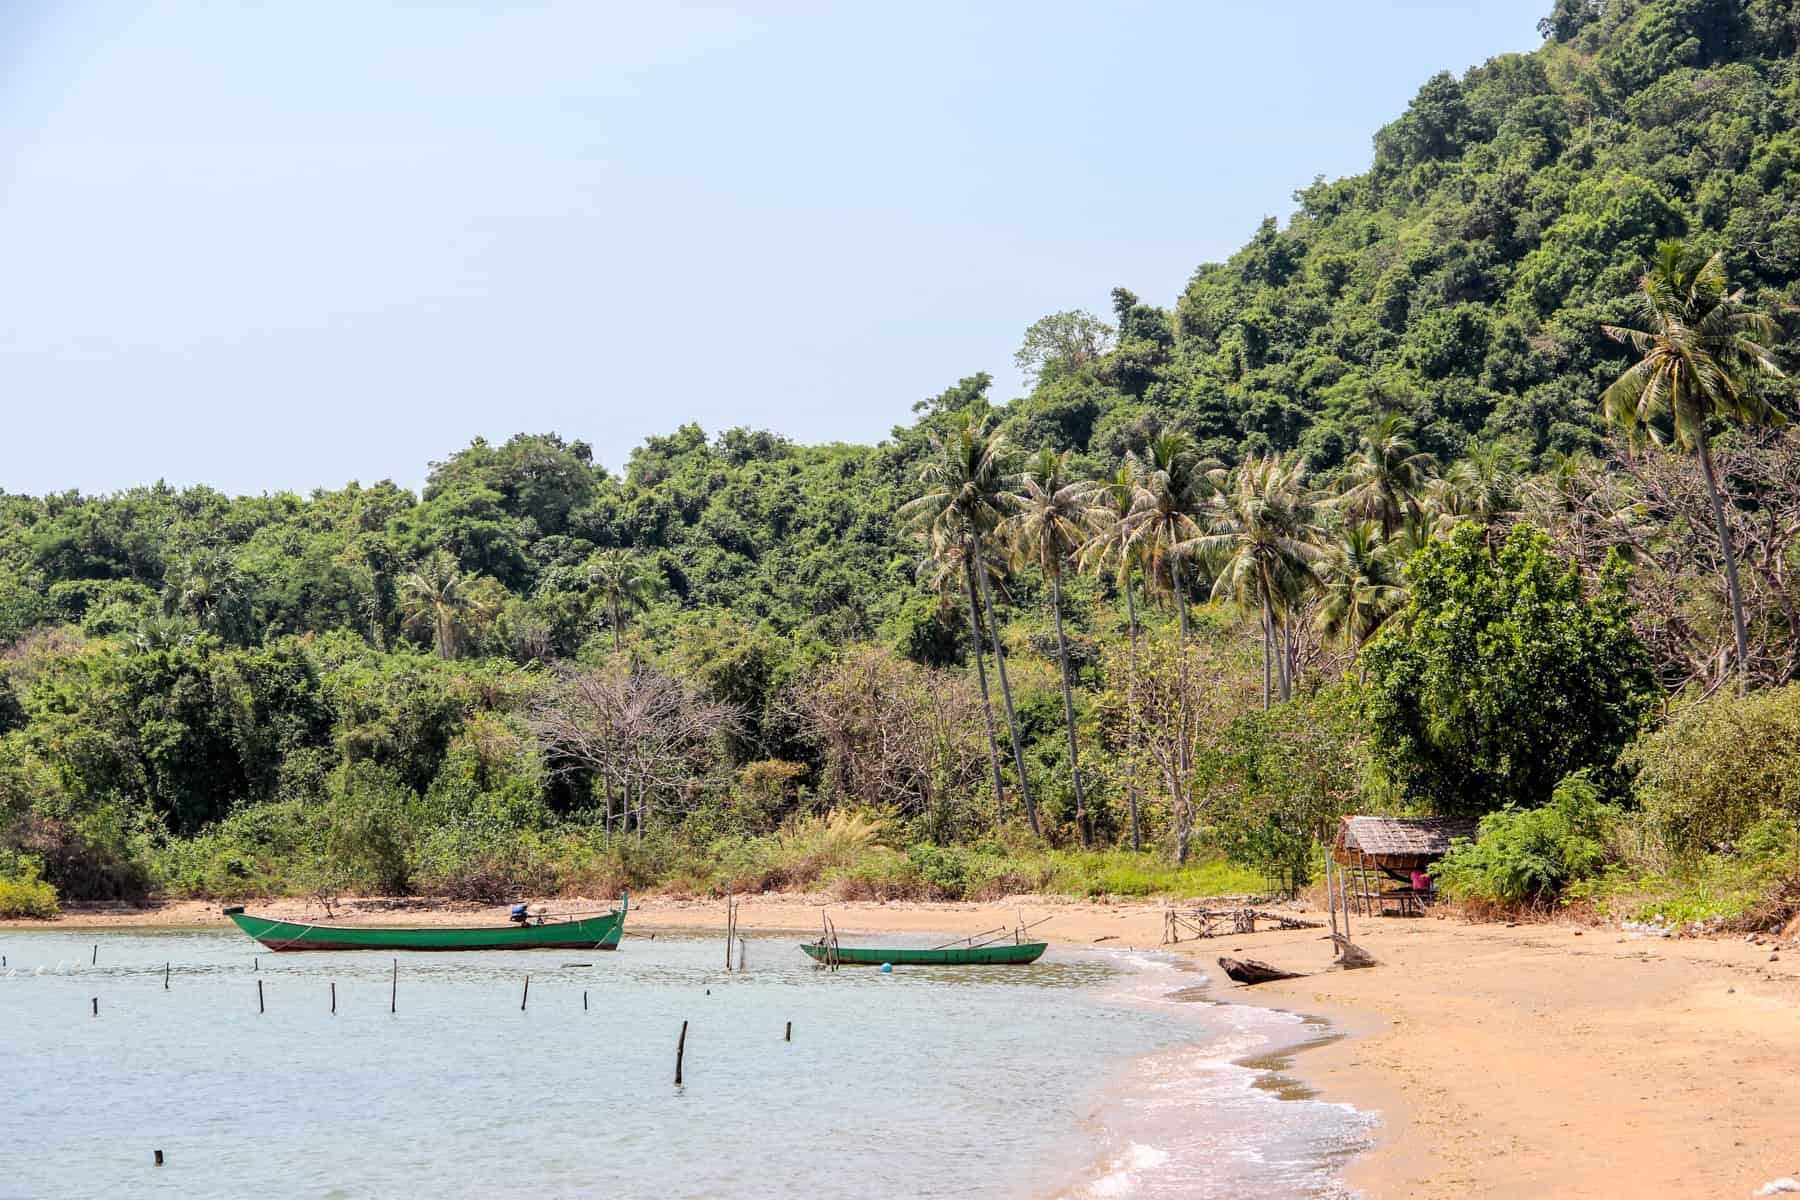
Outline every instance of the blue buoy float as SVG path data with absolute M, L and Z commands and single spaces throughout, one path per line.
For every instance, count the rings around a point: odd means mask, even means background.
M 882 963 L 879 970 L 883 973 L 892 973 L 893 968 L 891 963 Z

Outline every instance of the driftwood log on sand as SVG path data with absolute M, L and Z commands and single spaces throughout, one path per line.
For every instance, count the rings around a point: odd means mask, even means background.
M 1332 939 L 1340 960 L 1338 964 L 1342 969 L 1357 969 L 1377 966 L 1377 960 L 1367 951 L 1353 943 L 1346 936 L 1334 934 Z
M 1221 957 L 1217 960 L 1220 966 L 1231 979 L 1241 984 L 1250 985 L 1285 979 L 1299 978 L 1302 974 L 1283 970 L 1258 960 Z

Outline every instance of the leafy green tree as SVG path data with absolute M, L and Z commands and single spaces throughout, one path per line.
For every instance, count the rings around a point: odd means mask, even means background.
M 1723 693 L 1678 709 L 1667 723 L 1637 740 L 1625 753 L 1625 764 L 1633 772 L 1633 793 L 1655 838 L 1679 860 L 1740 843 L 1758 823 L 1773 821 L 1791 831 L 1800 830 L 1800 682 L 1739 697 Z
M 1784 423 L 1785 417 L 1768 402 L 1758 379 L 1778 379 L 1784 375 L 1766 344 L 1777 333 L 1773 320 L 1747 306 L 1742 290 L 1729 291 L 1721 255 L 1701 259 L 1678 240 L 1660 242 L 1635 298 L 1643 327 L 1605 325 L 1607 335 L 1630 346 L 1641 358 L 1607 388 L 1601 399 L 1607 416 L 1637 435 L 1642 429 L 1661 440 L 1660 421 L 1667 419 L 1677 446 L 1697 454 L 1720 540 L 1736 644 L 1740 692 L 1748 686 L 1749 658 L 1743 600 L 1727 517 L 1708 442 L 1707 421 L 1714 417 L 1744 426 Z
M 1602 802 L 1602 792 L 1585 769 L 1560 780 L 1546 805 L 1529 809 L 1510 807 L 1483 816 L 1476 839 L 1456 842 L 1447 856 L 1430 869 L 1445 891 L 1454 897 L 1505 905 L 1549 905 L 1570 885 L 1595 874 L 1605 861 L 1605 841 L 1618 816 L 1617 809 Z
M 1092 838 L 1081 776 L 1074 707 L 1070 681 L 1069 649 L 1064 626 L 1063 581 L 1065 568 L 1088 538 L 1096 519 L 1092 482 L 1070 478 L 1070 451 L 1040 450 L 1017 480 L 1018 490 L 1010 496 L 1011 515 L 1001 528 L 1002 536 L 1009 540 L 1020 558 L 1037 566 L 1050 583 L 1071 778 L 1076 805 L 1077 822 L 1084 846 L 1091 846 Z
M 1614 556 L 1592 596 L 1586 592 L 1576 568 L 1557 559 L 1543 531 L 1517 524 L 1497 551 L 1489 551 L 1478 528 L 1466 523 L 1416 555 L 1407 565 L 1408 602 L 1365 647 L 1366 702 L 1374 759 L 1410 800 L 1442 813 L 1481 813 L 1511 804 L 1526 808 L 1542 804 L 1562 777 L 1588 767 L 1610 787 L 1615 761 L 1654 709 L 1657 694 L 1647 652 L 1631 628 L 1624 564 Z
M 1022 345 L 1014 356 L 1015 365 L 1031 379 L 1038 380 L 1074 372 L 1092 363 L 1111 348 L 1115 331 L 1100 319 L 1085 311 L 1075 310 L 1051 314 L 1036 321 L 1026 331 Z

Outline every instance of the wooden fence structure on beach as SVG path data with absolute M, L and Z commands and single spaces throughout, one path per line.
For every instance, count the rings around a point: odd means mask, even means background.
M 1254 933 L 1260 920 L 1266 928 L 1286 930 L 1319 929 L 1323 924 L 1279 913 L 1254 908 L 1177 910 L 1172 907 L 1165 909 L 1163 945 L 1180 943 L 1184 935 L 1190 940 Z

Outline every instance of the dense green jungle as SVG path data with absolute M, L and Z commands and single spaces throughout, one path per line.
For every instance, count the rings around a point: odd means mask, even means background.
M 105 496 L 0 494 L 0 911 L 45 916 L 67 901 L 412 893 L 485 900 L 654 886 L 695 891 L 830 888 L 844 898 L 1271 893 L 1307 887 L 1338 815 L 1361 811 L 1480 815 L 1483 835 L 1438 868 L 1444 889 L 1475 908 L 1589 906 L 1684 920 L 1757 921 L 1800 904 L 1800 460 L 1792 335 L 1800 308 L 1800 10 L 1782 0 L 1556 0 L 1538 49 L 1425 80 L 1407 110 L 1375 133 L 1367 172 L 1299 187 L 1292 211 L 1158 304 L 1120 286 L 1095 311 L 1046 314 L 1020 338 L 1028 394 L 1005 399 L 984 372 L 950 381 L 879 445 L 798 445 L 769 430 L 679 428 L 607 466 L 572 429 L 448 447 L 419 495 L 388 482 L 241 497 L 156 483 Z

